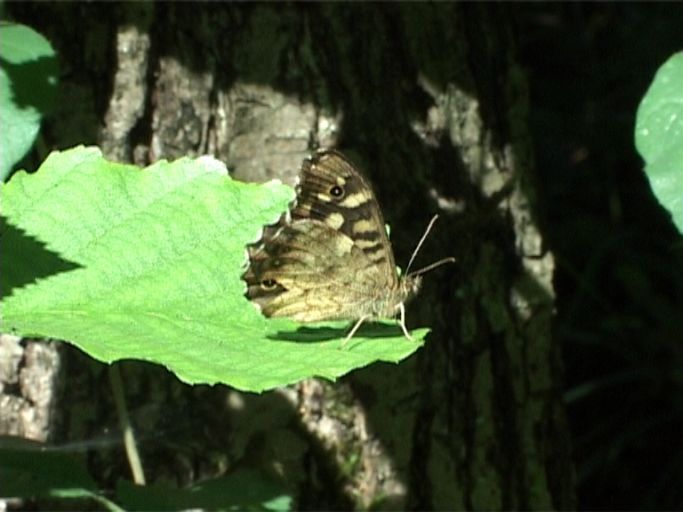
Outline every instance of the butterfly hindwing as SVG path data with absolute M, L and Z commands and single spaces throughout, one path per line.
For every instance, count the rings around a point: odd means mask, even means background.
M 282 225 L 276 236 L 250 252 L 250 267 L 244 277 L 248 285 L 248 297 L 259 305 L 266 316 L 283 316 L 302 321 L 312 321 L 330 319 L 352 319 L 372 296 L 371 289 L 382 289 L 379 282 L 381 278 L 367 258 L 351 239 L 339 233 L 320 221 L 304 219 Z

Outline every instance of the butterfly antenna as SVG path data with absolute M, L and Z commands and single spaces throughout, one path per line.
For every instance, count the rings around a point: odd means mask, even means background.
M 410 268 L 414 260 L 425 240 L 439 216 L 438 214 L 435 214 L 429 223 L 422 237 L 418 243 L 412 255 L 406 268 L 405 274 L 407 275 Z
M 432 270 L 447 263 L 453 263 L 457 260 L 453 257 L 447 257 L 431 264 L 419 270 L 412 273 L 411 276 L 415 276 L 423 274 Z

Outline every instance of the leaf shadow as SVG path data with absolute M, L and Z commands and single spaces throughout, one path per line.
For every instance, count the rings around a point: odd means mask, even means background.
M 267 335 L 268 339 L 279 341 L 291 341 L 307 343 L 326 341 L 345 338 L 354 324 L 350 323 L 347 327 L 343 328 L 339 327 L 323 326 L 304 326 L 300 327 L 295 330 L 279 330 L 272 334 Z M 378 322 L 365 322 L 354 335 L 353 338 L 389 338 L 399 336 L 403 336 L 402 330 L 398 324 L 394 325 Z
M 0 257 L 0 300 L 11 294 L 13 288 L 19 288 L 48 276 L 81 268 L 78 264 L 64 259 L 46 247 L 45 243 L 29 235 L 9 222 L 5 217 L 0 215 L 0 245 L 2 249 Z
M 58 60 L 53 56 L 42 56 L 35 59 L 16 64 L 0 57 L 0 65 L 8 75 L 12 101 L 21 109 L 33 107 L 43 114 L 47 114 L 54 108 L 57 92 Z

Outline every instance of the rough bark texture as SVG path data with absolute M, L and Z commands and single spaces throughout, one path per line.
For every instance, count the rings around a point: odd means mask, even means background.
M 60 369 L 59 344 L 19 338 L 8 334 L 0 334 L 0 434 L 18 436 L 37 441 L 46 441 L 55 421 L 54 407 Z
M 574 483 L 567 428 L 560 399 L 561 363 L 551 336 L 553 257 L 545 249 L 534 211 L 534 177 L 525 117 L 527 96 L 522 72 L 516 65 L 508 11 L 499 5 L 165 4 L 65 4 L 11 7 L 10 13 L 47 34 L 63 58 L 62 107 L 46 130 L 49 143 L 62 147 L 75 143 L 98 143 L 112 158 L 144 164 L 157 159 L 211 153 L 224 160 L 238 178 L 261 181 L 275 176 L 291 184 L 303 157 L 314 147 L 339 146 L 370 175 L 389 223 L 398 262 L 406 262 L 429 217 L 437 211 L 443 216 L 420 259 L 426 263 L 454 254 L 459 264 L 426 277 L 426 287 L 409 309 L 408 324 L 433 326 L 429 341 L 414 357 L 399 365 L 373 365 L 334 384 L 313 380 L 259 396 L 238 393 L 223 387 L 184 386 L 162 370 L 142 363 L 126 363 L 122 369 L 149 482 L 162 478 L 186 483 L 243 465 L 263 468 L 294 486 L 298 508 L 461 509 L 564 509 L 574 507 Z M 62 372 L 65 392 L 57 405 L 61 420 L 50 438 L 60 443 L 100 439 L 101 429 L 116 424 L 103 368 L 68 348 L 68 372 Z M 93 451 L 89 461 L 105 484 L 126 471 L 120 446 L 107 436 L 111 451 Z

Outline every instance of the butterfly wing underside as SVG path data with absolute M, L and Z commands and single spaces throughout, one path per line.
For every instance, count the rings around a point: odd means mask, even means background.
M 351 239 L 358 248 L 362 250 L 375 269 L 387 279 L 387 284 L 397 282 L 397 277 L 393 251 L 385 230 L 385 222 L 371 186 L 361 173 L 340 152 L 328 150 L 319 153 L 304 162 L 299 179 L 296 202 L 291 213 L 292 220 L 311 218 L 324 223 L 339 233 Z M 341 195 L 334 197 L 335 190 L 341 190 Z
M 297 196 L 288 216 L 284 215 L 276 225 L 265 228 L 261 242 L 249 247 L 250 263 L 244 278 L 248 286 L 247 297 L 258 305 L 266 316 L 283 316 L 306 322 L 339 319 L 353 320 L 364 317 L 393 316 L 395 303 L 404 299 L 395 267 L 393 252 L 386 233 L 383 218 L 371 186 L 346 158 L 338 152 L 329 150 L 317 153 L 303 163 L 297 187 Z

